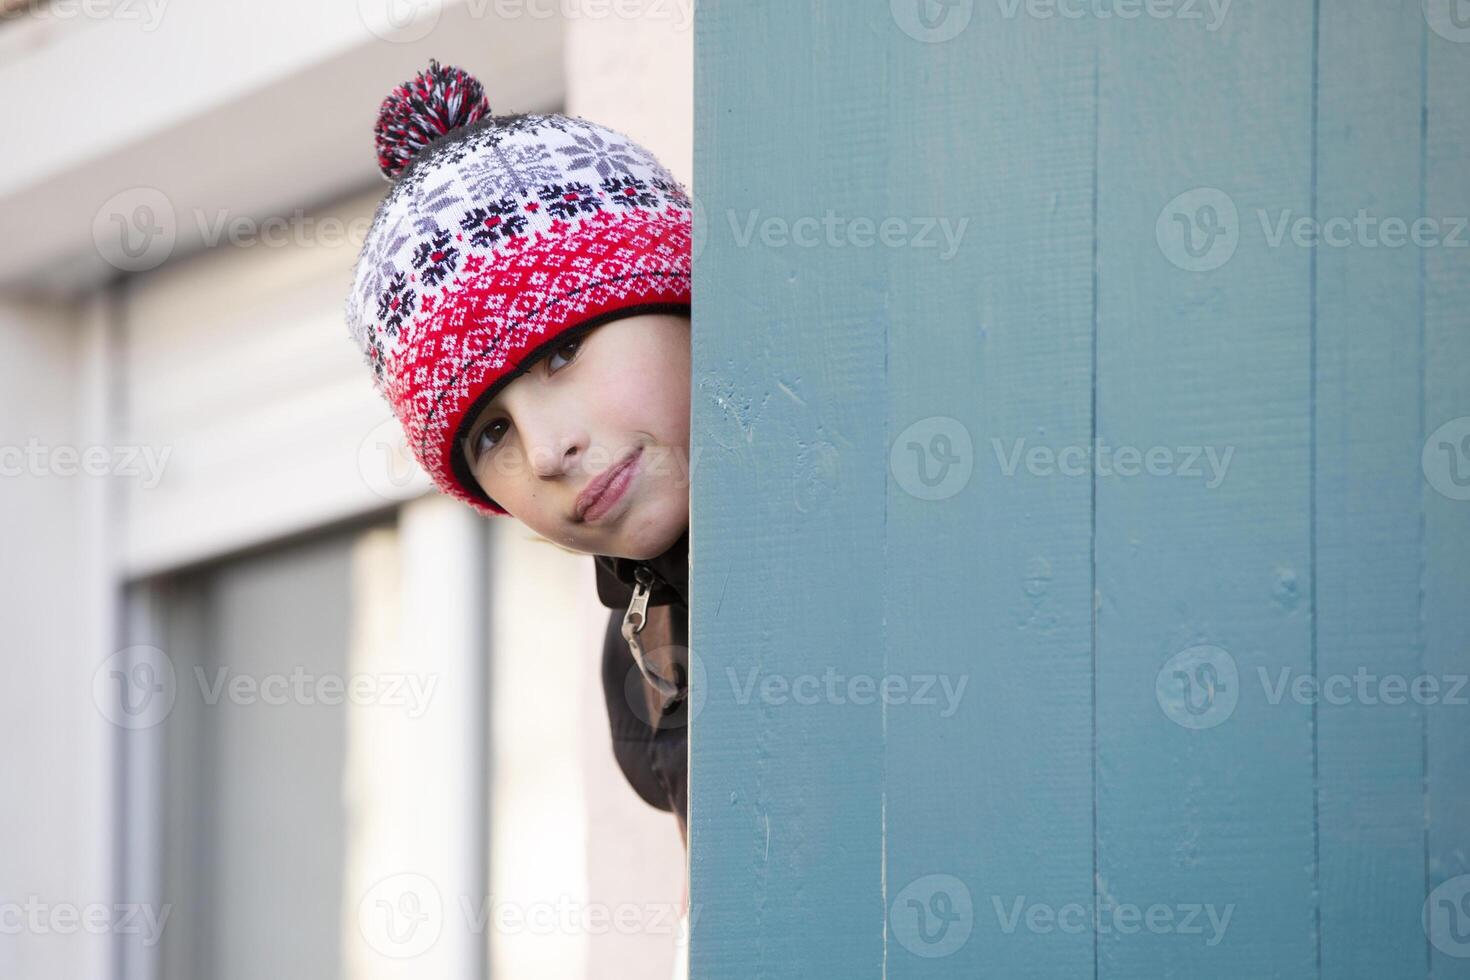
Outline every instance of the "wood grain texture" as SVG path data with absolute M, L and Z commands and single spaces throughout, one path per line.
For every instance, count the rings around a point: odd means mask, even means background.
M 886 208 L 873 217 L 939 217 L 964 230 L 952 258 L 937 249 L 889 247 L 887 405 L 890 474 L 886 504 L 885 671 L 915 691 L 932 677 L 938 704 L 906 699 L 885 707 L 886 902 L 890 923 L 885 977 L 994 976 L 1046 979 L 1092 975 L 1093 943 L 1085 931 L 1032 926 L 1035 909 L 1087 908 L 1092 894 L 1091 485 L 1087 475 L 1027 465 L 1024 454 L 1036 448 L 1086 447 L 1091 439 L 1094 47 L 1091 23 L 1005 16 L 995 5 L 979 4 L 964 32 L 944 43 L 924 43 L 891 29 Z M 971 467 L 967 481 L 945 473 L 946 437 L 955 468 Z
M 707 697 L 691 707 L 691 977 L 878 976 L 882 969 L 881 714 L 869 704 L 805 703 L 807 677 L 820 678 L 827 669 L 877 676 L 883 663 L 885 341 L 885 264 L 876 250 L 810 248 L 761 233 L 768 219 L 794 231 L 798 220 L 868 212 L 887 192 L 884 45 L 862 17 L 837 4 L 714 4 L 701 8 L 696 47 L 697 124 L 694 191 L 707 221 L 695 277 L 691 589 L 705 600 L 691 612 L 691 664 L 702 663 Z
M 1097 861 L 1098 977 L 1295 978 L 1315 975 L 1311 710 L 1288 700 L 1272 706 L 1256 695 L 1258 670 L 1310 673 L 1310 263 L 1307 249 L 1270 247 L 1253 224 L 1257 210 L 1311 214 L 1312 7 L 1309 3 L 1236 4 L 1218 32 L 1176 18 L 1113 22 L 1100 36 L 1097 432 L 1114 451 L 1114 475 L 1096 476 L 1097 634 Z M 1212 449 L 1223 473 L 1194 475 L 1183 458 L 1154 476 L 1121 453 Z M 1217 222 L 1223 230 L 1217 268 L 1190 269 L 1184 235 L 1203 250 Z M 1174 660 L 1204 646 L 1218 649 L 1218 682 L 1204 668 Z M 1173 200 L 1203 187 L 1220 199 L 1212 213 L 1197 199 Z M 1167 693 L 1198 713 L 1161 711 Z M 1141 923 L 1141 913 L 1158 906 L 1154 927 Z
M 1470 468 L 1470 340 L 1470 249 L 1462 245 L 1423 249 L 1424 301 L 1424 430 L 1429 441 L 1425 453 L 1433 459 L 1423 497 L 1422 614 L 1425 642 L 1424 675 L 1443 678 L 1470 675 L 1470 500 L 1465 499 Z M 1429 947 L 1430 975 L 1437 980 L 1470 978 L 1470 781 L 1470 711 L 1461 688 L 1459 704 L 1441 703 L 1427 708 L 1425 792 L 1426 884 L 1442 923 L 1455 931 Z M 1470 217 L 1470 102 L 1470 31 L 1460 30 L 1454 42 L 1436 32 L 1426 33 L 1425 193 L 1422 213 L 1451 225 Z
M 1423 651 L 1419 628 L 1421 363 L 1420 248 L 1384 248 L 1372 238 L 1339 233 L 1361 210 L 1376 219 L 1414 220 L 1422 205 L 1423 21 L 1419 0 L 1355 0 L 1321 5 L 1318 38 L 1316 219 L 1333 230 L 1314 252 L 1316 267 L 1314 399 L 1315 657 L 1320 689 L 1316 712 L 1320 976 L 1413 977 L 1425 970 L 1425 936 L 1418 923 L 1424 895 L 1423 708 L 1412 700 L 1385 704 L 1374 681 L 1358 696 L 1356 678 L 1412 678 L 1420 674 Z

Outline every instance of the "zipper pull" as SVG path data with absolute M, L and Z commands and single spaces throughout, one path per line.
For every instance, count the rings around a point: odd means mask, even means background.
M 636 582 L 631 599 L 621 626 L 621 632 L 643 676 L 658 692 L 673 703 L 682 701 L 686 693 L 686 689 L 653 672 L 645 662 L 643 647 L 638 635 L 647 623 L 647 607 L 653 581 L 653 573 L 647 566 L 639 564 L 635 569 L 634 574 Z
M 635 584 L 630 603 L 623 622 L 624 636 L 628 638 L 630 627 L 633 634 L 641 632 L 646 623 L 646 613 L 653 580 L 652 572 L 644 565 L 637 565 L 634 572 Z

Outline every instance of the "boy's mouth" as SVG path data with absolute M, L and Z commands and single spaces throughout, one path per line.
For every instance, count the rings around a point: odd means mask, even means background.
M 630 483 L 636 463 L 642 452 L 642 447 L 637 447 L 618 461 L 610 465 L 590 481 L 578 496 L 575 506 L 575 516 L 578 521 L 595 521 L 606 513 L 622 496 Z

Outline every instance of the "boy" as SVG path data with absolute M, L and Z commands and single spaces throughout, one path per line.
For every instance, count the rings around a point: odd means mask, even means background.
M 599 599 L 613 610 L 604 640 L 603 681 L 616 758 L 630 784 L 649 804 L 674 812 L 683 839 L 687 806 L 687 592 L 689 471 L 691 210 L 687 192 L 648 151 L 620 134 L 582 119 L 555 114 L 493 116 L 479 81 L 456 68 L 434 62 L 383 100 L 376 128 L 379 167 L 393 185 L 377 210 L 357 262 L 346 312 L 349 327 L 420 464 L 440 489 L 487 515 L 511 515 L 562 548 L 594 555 Z

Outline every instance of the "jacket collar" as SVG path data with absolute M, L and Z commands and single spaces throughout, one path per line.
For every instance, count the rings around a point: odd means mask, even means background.
M 687 606 L 688 550 L 688 528 L 664 553 L 648 559 L 640 560 L 614 556 L 594 555 L 599 600 L 608 608 L 621 609 L 626 607 L 631 599 L 635 582 L 635 570 L 640 564 L 648 567 L 654 576 L 654 584 L 649 594 L 649 605 L 660 605 L 678 603 Z

